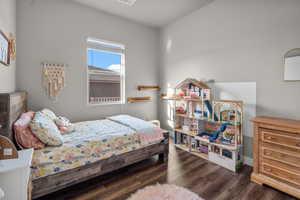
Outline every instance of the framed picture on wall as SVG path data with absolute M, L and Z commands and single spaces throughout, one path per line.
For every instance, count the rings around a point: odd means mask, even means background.
M 7 36 L 0 30 L 0 63 L 1 63 L 7 66 L 10 64 L 9 51 L 9 40 Z

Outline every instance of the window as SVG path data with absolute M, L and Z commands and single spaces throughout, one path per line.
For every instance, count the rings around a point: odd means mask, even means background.
M 99 40 L 91 39 L 87 40 L 88 47 L 87 51 L 88 57 L 88 100 L 89 104 L 121 104 L 125 102 L 125 49 L 124 45 L 116 44 L 116 43 Z

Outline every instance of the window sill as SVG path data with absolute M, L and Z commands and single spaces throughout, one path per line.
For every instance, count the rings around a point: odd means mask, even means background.
M 88 104 L 86 105 L 91 106 L 102 106 L 117 105 L 123 105 L 126 103 L 124 102 L 118 101 L 120 102 L 104 102 L 98 103 L 100 102 L 94 103 L 88 102 Z

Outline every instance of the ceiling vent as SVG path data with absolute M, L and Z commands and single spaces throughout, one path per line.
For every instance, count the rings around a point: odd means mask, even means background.
M 133 6 L 137 0 L 116 0 L 121 3 L 129 6 Z

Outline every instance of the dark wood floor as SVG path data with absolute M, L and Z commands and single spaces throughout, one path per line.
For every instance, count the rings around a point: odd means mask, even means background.
M 283 193 L 275 190 L 266 186 L 261 186 L 250 182 L 251 167 L 245 166 L 242 171 L 238 174 L 232 172 L 219 166 L 194 156 L 186 152 L 176 149 L 171 143 L 169 160 L 168 164 L 158 163 L 156 158 L 150 159 L 122 169 L 98 178 L 96 178 L 42 198 L 39 200 L 48 200 L 53 199 L 58 200 L 62 199 L 65 200 L 69 199 L 76 200 L 124 200 L 137 190 L 149 185 L 160 183 L 166 183 L 173 184 L 185 187 L 198 194 L 203 198 L 207 200 L 293 200 L 294 198 Z

